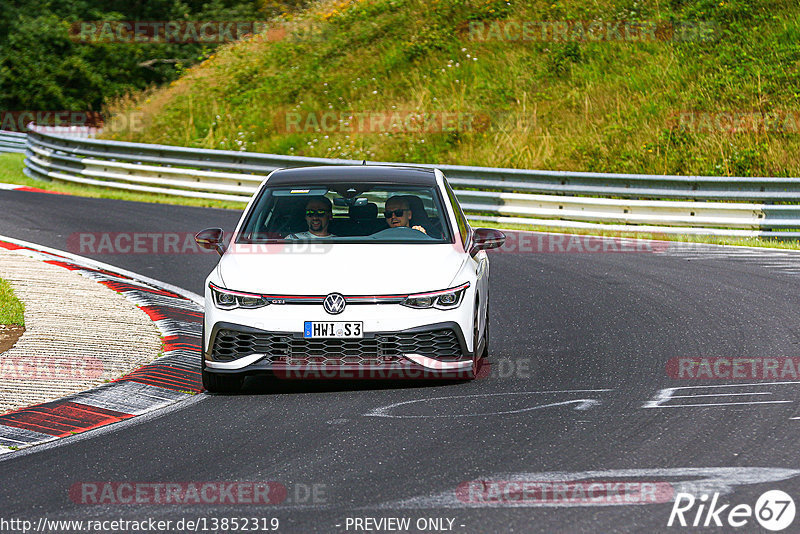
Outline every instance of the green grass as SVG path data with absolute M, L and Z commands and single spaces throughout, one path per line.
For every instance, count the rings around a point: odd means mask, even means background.
M 245 202 L 236 202 L 190 198 L 159 194 L 132 192 L 117 189 L 55 181 L 46 182 L 30 178 L 23 174 L 24 162 L 24 156 L 20 154 L 6 154 L 0 154 L 0 183 L 8 183 L 28 186 L 46 190 L 87 197 L 116 199 L 132 201 L 202 207 L 210 207 L 243 210 Z
M 656 2 L 625 0 L 507 2 L 500 0 L 337 0 L 318 3 L 301 16 L 317 30 L 318 39 L 289 38 L 275 42 L 244 42 L 220 47 L 207 61 L 191 69 L 171 86 L 132 95 L 109 105 L 112 112 L 138 115 L 144 128 L 108 132 L 109 138 L 197 147 L 370 160 L 459 164 L 540 169 L 664 174 L 800 176 L 800 129 L 780 132 L 699 132 L 680 127 L 677 118 L 681 111 L 778 113 L 797 112 L 800 101 L 799 5 L 793 0 L 688 0 Z M 715 39 L 706 41 L 606 42 L 478 41 L 470 38 L 470 23 L 541 21 L 651 21 L 658 24 L 703 22 L 716 25 Z M 475 112 L 485 119 L 477 129 L 437 133 L 316 131 L 285 134 L 282 113 L 374 112 L 417 109 L 421 112 Z
M 24 326 L 24 305 L 14 294 L 12 287 L 7 281 L 0 279 L 0 323 L 5 325 L 14 324 Z

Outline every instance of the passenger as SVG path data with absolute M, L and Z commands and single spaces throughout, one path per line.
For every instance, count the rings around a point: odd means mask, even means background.
M 390 197 L 385 204 L 385 215 L 386 221 L 390 228 L 409 227 L 427 234 L 426 230 L 421 226 L 418 225 L 411 227 L 410 223 L 413 213 L 407 200 L 401 197 Z
M 288 235 L 285 239 L 298 239 L 296 240 L 337 237 L 327 230 L 332 219 L 332 202 L 326 197 L 320 196 L 309 199 L 305 206 L 305 219 L 308 226 L 308 231 L 295 233 Z

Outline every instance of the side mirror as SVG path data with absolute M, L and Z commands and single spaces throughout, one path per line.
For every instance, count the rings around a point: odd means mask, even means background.
M 225 252 L 226 248 L 222 241 L 223 235 L 223 230 L 219 228 L 211 228 L 203 230 L 196 234 L 195 239 L 196 242 L 200 247 L 211 250 L 216 250 L 221 257 Z
M 486 228 L 479 228 L 474 230 L 472 238 L 472 245 L 469 252 L 471 256 L 482 250 L 494 249 L 500 247 L 504 244 L 506 238 L 505 234 L 498 230 Z

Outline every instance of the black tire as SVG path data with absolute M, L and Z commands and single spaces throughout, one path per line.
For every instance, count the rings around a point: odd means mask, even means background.
M 202 378 L 203 386 L 209 393 L 236 393 L 241 389 L 243 378 L 238 375 L 221 375 L 202 370 Z
M 489 341 L 490 337 L 489 322 L 489 306 L 487 302 L 485 321 L 484 346 L 484 347 L 481 353 L 481 358 L 488 360 L 489 356 Z
M 476 306 L 473 316 L 473 349 L 472 366 L 467 373 L 467 379 L 472 380 L 476 378 L 478 374 L 480 355 L 478 355 L 479 332 L 478 327 L 478 310 Z

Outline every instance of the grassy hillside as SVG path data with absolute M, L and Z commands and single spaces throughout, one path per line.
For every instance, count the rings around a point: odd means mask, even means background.
M 109 137 L 134 141 L 327 157 L 575 170 L 689 174 L 757 175 L 800 175 L 800 123 L 784 121 L 800 109 L 800 7 L 794 0 L 598 0 L 591 2 L 556 0 L 522 2 L 487 0 L 364 0 L 325 2 L 315 5 L 293 22 L 313 28 L 280 41 L 260 40 L 226 46 L 172 85 L 115 102 L 110 108 L 117 113 L 141 113 L 144 128 L 108 133 Z M 326 112 L 390 113 L 396 110 L 435 114 L 443 112 L 475 113 L 479 120 L 469 129 L 417 133 L 398 130 L 355 132 L 344 126 L 331 131 L 287 132 L 283 113 L 319 114 Z M 476 40 L 475 28 L 490 28 L 496 22 L 569 21 L 600 21 L 657 24 L 656 40 L 633 41 L 615 38 L 610 41 L 568 38 Z M 703 129 L 681 126 L 680 112 L 745 113 L 745 123 L 778 115 L 780 123 L 730 130 L 705 121 Z M 696 28 L 699 23 L 709 30 L 704 39 L 686 40 L 671 38 L 670 27 Z

